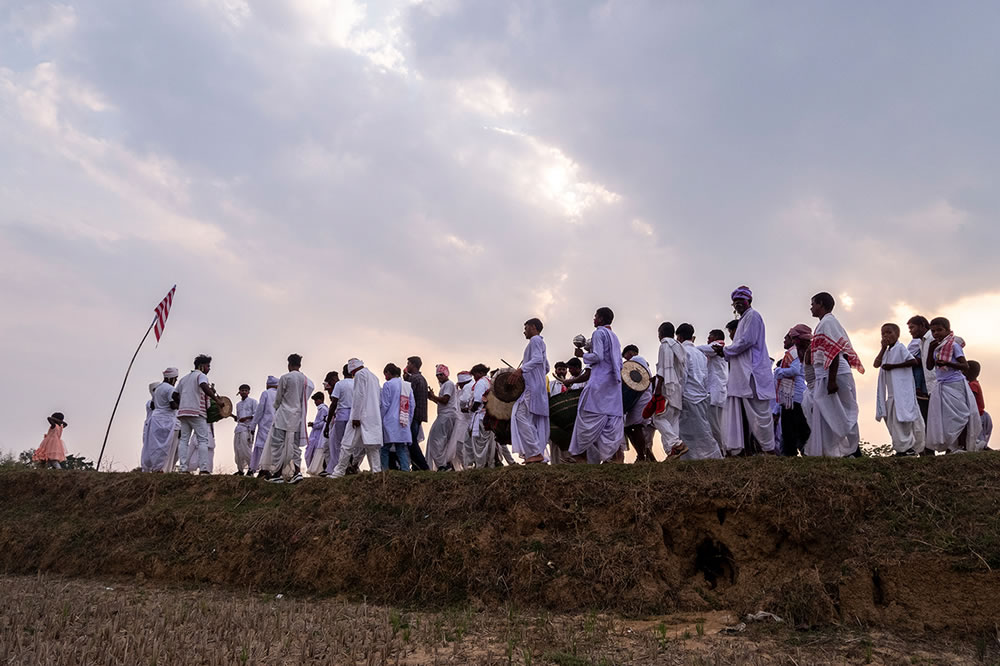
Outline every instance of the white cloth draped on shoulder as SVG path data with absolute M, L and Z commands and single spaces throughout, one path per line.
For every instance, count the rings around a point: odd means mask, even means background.
M 904 367 L 886 371 L 884 365 L 899 365 L 915 359 L 904 344 L 897 342 L 884 353 L 878 379 L 876 397 L 876 420 L 885 422 L 891 438 L 894 451 L 904 453 L 911 450 L 919 454 L 925 447 L 925 427 L 916 398 L 916 388 L 912 367 Z

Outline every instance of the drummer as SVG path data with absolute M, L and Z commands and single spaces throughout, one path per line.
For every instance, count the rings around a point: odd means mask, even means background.
M 643 392 L 636 403 L 625 415 L 625 436 L 636 452 L 636 462 L 648 461 L 652 463 L 656 461 L 651 449 L 654 430 L 650 419 L 643 419 L 643 411 L 652 397 L 652 387 L 648 386 Z M 632 361 L 641 364 L 651 376 L 648 363 L 639 353 L 638 347 L 632 343 L 623 348 L 622 355 L 626 361 Z
M 186 376 L 179 381 L 172 398 L 178 406 L 177 416 L 180 427 L 179 462 L 181 472 L 188 472 L 189 444 L 192 432 L 196 438 L 198 449 L 198 458 L 201 467 L 200 474 L 210 474 L 210 457 L 209 452 L 212 442 L 212 434 L 207 421 L 208 400 L 212 400 L 221 408 L 224 402 L 208 381 L 207 375 L 210 371 L 212 358 L 206 355 L 198 355 L 194 360 L 194 369 Z
M 514 452 L 523 456 L 525 464 L 545 463 L 545 450 L 550 434 L 548 397 L 545 385 L 545 378 L 550 369 L 546 354 L 546 347 L 541 334 L 543 324 L 539 318 L 531 318 L 524 323 L 524 335 L 528 342 L 524 352 L 520 367 L 514 371 L 514 375 L 524 380 L 524 391 L 514 404 L 511 420 L 511 435 Z

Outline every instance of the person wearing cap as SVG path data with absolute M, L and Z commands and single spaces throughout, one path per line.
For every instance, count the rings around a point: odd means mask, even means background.
M 593 321 L 595 328 L 591 341 L 591 350 L 587 352 L 578 347 L 573 354 L 589 366 L 576 381 L 585 384 L 580 398 L 578 412 L 574 425 L 569 452 L 575 462 L 602 463 L 612 461 L 618 454 L 624 441 L 624 416 L 621 373 L 622 369 L 621 345 L 611 327 L 614 317 L 613 311 L 607 307 L 600 307 L 595 313 Z
M 46 418 L 49 426 L 38 448 L 33 452 L 32 461 L 38 463 L 40 467 L 46 467 L 56 469 L 61 469 L 61 463 L 66 460 L 66 453 L 64 444 L 61 437 L 64 428 L 68 426 L 64 419 L 63 413 L 56 412 Z
M 780 411 L 781 441 L 781 455 L 794 457 L 801 453 L 809 439 L 811 432 L 802 407 L 806 387 L 804 359 L 812 337 L 812 329 L 803 323 L 790 328 L 783 341 L 785 353 L 775 373 L 775 379 L 777 383 L 777 399 Z
M 456 403 L 456 416 L 451 438 L 447 446 L 448 450 L 453 453 L 448 463 L 455 470 L 465 470 L 465 453 L 469 442 L 471 426 L 471 409 L 473 393 L 473 377 L 470 371 L 460 371 L 456 377 L 456 393 L 454 399 Z
M 537 464 L 545 462 L 545 450 L 549 440 L 550 430 L 548 392 L 546 388 L 546 376 L 550 369 L 546 353 L 546 346 L 542 336 L 543 324 L 539 318 L 530 318 L 524 324 L 523 333 L 528 342 L 525 348 L 520 366 L 513 371 L 514 375 L 523 379 L 525 387 L 523 392 L 514 403 L 511 419 L 511 440 L 514 453 L 521 455 L 526 464 Z
M 256 430 L 256 434 L 248 474 L 256 474 L 262 478 L 266 475 L 261 468 L 261 460 L 266 442 L 273 424 L 275 414 L 274 403 L 277 390 L 278 378 L 270 374 L 266 380 L 266 388 L 258 400 L 254 413 L 254 417 L 250 424 L 251 431 Z
M 323 392 L 319 391 L 312 394 L 312 400 L 316 408 L 316 414 L 313 420 L 307 423 L 307 427 L 310 428 L 305 456 L 307 471 L 311 476 L 325 476 L 327 449 L 327 438 L 323 436 L 328 416 L 328 408 L 324 401 L 326 397 Z
M 331 476 L 340 459 L 341 445 L 350 417 L 353 400 L 353 389 L 354 381 L 350 374 L 349 367 L 345 364 L 343 368 L 343 377 L 334 383 L 330 392 L 331 404 L 328 412 L 334 416 L 328 418 L 328 422 L 323 432 L 328 438 L 328 457 L 326 470 L 327 476 Z
M 306 424 L 309 396 L 313 394 L 314 385 L 301 371 L 302 357 L 298 354 L 290 354 L 287 359 L 288 372 L 279 378 L 274 401 L 274 419 L 261 460 L 261 469 L 266 472 L 265 479 L 271 483 L 299 483 L 302 479 L 301 471 L 302 443 L 308 439 Z
M 426 471 L 430 468 L 418 443 L 424 439 L 422 424 L 428 420 L 428 383 L 421 373 L 422 361 L 419 356 L 412 356 L 408 358 L 402 379 L 410 383 L 414 394 L 415 408 L 415 417 L 411 423 L 412 439 L 409 447 L 412 469 Z
M 723 414 L 724 446 L 729 456 L 752 455 L 759 451 L 769 454 L 775 454 L 774 424 L 771 403 L 775 395 L 775 384 L 771 363 L 766 344 L 766 332 L 762 316 L 752 308 L 753 294 L 747 286 L 741 286 L 731 293 L 732 307 L 739 317 L 730 346 L 717 347 L 716 354 L 728 360 L 730 368 L 727 383 L 727 399 Z
M 380 400 L 381 390 L 377 377 L 365 367 L 362 360 L 353 357 L 348 363 L 348 373 L 354 379 L 350 417 L 342 440 L 339 460 L 330 478 L 339 478 L 345 475 L 355 453 L 363 453 L 366 457 L 372 473 L 381 472 L 381 450 L 383 442 L 382 417 Z
M 433 469 L 439 470 L 454 469 L 452 461 L 455 456 L 455 439 L 453 435 L 459 412 L 459 402 L 455 383 L 450 380 L 450 370 L 445 364 L 438 364 L 435 369 L 435 374 L 439 384 L 439 393 L 435 393 L 432 388 L 428 392 L 428 399 L 437 405 L 437 415 L 428 435 L 427 441 L 426 456 L 429 466 Z
M 196 437 L 200 474 L 210 474 L 210 448 L 214 448 L 212 432 L 207 421 L 207 412 L 209 401 L 214 400 L 220 407 L 224 404 L 208 380 L 207 375 L 210 371 L 212 358 L 206 355 L 198 355 L 194 360 L 194 368 L 189 374 L 179 381 L 173 394 L 173 399 L 178 405 L 177 417 L 180 423 L 179 464 L 181 473 L 188 472 L 191 436 Z
M 178 380 L 178 368 L 170 367 L 163 371 L 163 381 L 151 384 L 150 412 L 145 437 L 145 443 L 140 463 L 143 472 L 170 472 L 175 462 L 174 438 L 178 420 L 176 416 L 177 404 L 173 399 L 174 387 Z
M 238 390 L 240 400 L 236 405 L 233 417 L 236 421 L 236 425 L 234 429 L 234 457 L 237 468 L 236 474 L 241 476 L 250 469 L 253 447 L 253 425 L 254 417 L 257 407 L 257 400 L 249 397 L 251 390 L 250 385 L 243 383 Z
M 492 387 L 488 376 L 490 369 L 485 365 L 480 363 L 473 366 L 470 371 L 474 380 L 471 402 L 469 409 L 472 416 L 470 434 L 463 459 L 465 467 L 469 468 L 473 467 L 477 468 L 492 467 L 496 465 L 496 451 L 497 445 L 494 433 L 485 427 L 484 422 L 486 415 L 486 397 Z

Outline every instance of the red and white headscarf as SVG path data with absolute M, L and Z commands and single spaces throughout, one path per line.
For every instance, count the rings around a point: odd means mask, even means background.
M 445 376 L 447 378 L 451 375 L 448 367 L 443 364 L 438 364 L 436 367 L 436 374 L 440 374 Z

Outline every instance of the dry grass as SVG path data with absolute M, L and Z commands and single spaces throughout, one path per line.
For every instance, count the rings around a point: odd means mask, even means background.
M 0 662 L 7 664 L 69 665 L 86 664 L 491 664 L 554 664 L 565 666 L 596 664 L 793 664 L 852 663 L 901 664 L 925 663 L 958 664 L 996 663 L 996 646 L 941 642 L 923 643 L 882 633 L 852 632 L 798 632 L 780 625 L 757 627 L 735 637 L 717 633 L 733 618 L 724 613 L 629 619 L 594 613 L 581 615 L 524 613 L 512 607 L 488 611 L 466 608 L 437 612 L 415 612 L 364 604 L 209 590 L 194 591 L 149 587 L 140 583 L 94 583 L 39 576 L 1 578 L 6 593 L 0 599 Z

